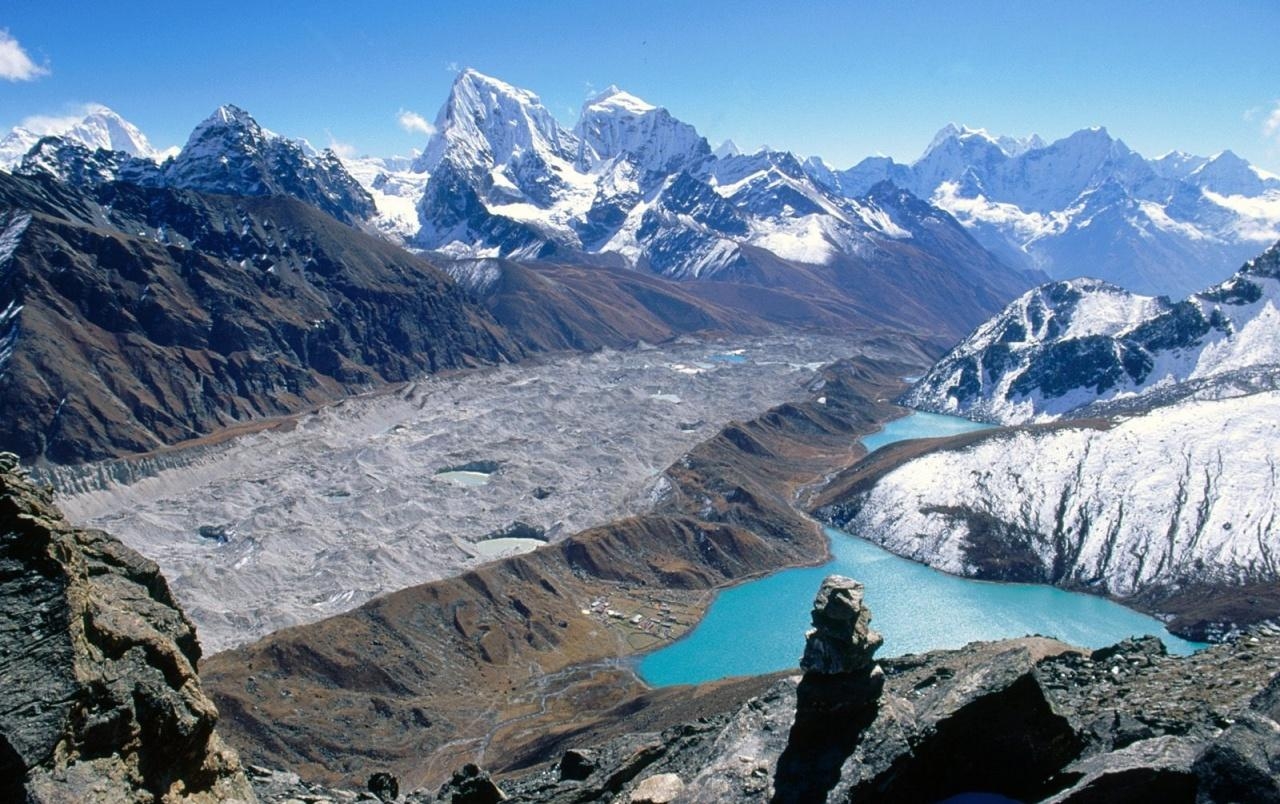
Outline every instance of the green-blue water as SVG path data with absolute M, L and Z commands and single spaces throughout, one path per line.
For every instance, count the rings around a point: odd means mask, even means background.
M 639 674 L 653 686 L 700 682 L 736 675 L 758 674 L 797 667 L 813 599 L 822 579 L 835 572 L 863 581 L 875 628 L 885 637 L 881 657 L 960 646 L 972 641 L 1041 634 L 1086 647 L 1101 647 L 1134 635 L 1155 634 L 1175 653 L 1187 654 L 1201 646 L 1170 635 L 1158 620 L 1099 597 L 1067 592 L 1044 585 L 989 583 L 951 576 L 894 555 L 870 543 L 833 529 L 828 529 L 833 559 L 824 566 L 786 570 L 721 592 L 699 626 L 685 638 L 642 659 Z M 952 434 L 982 427 L 958 418 L 915 413 L 863 441 L 871 449 L 906 438 Z

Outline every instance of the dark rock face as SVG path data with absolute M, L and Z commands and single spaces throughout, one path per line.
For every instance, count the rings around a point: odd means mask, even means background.
M 162 165 L 121 152 L 90 149 L 78 143 L 58 137 L 45 138 L 26 156 L 16 172 L 24 175 L 49 174 L 77 188 L 92 189 L 115 181 L 150 187 L 166 187 L 235 196 L 288 196 L 308 204 L 345 223 L 354 224 L 371 219 L 377 212 L 371 195 L 352 177 L 332 151 L 310 152 L 300 143 L 264 131 L 248 113 L 234 106 L 223 106 L 196 128 L 180 154 Z
M 25 156 L 22 163 L 14 172 L 23 175 L 46 173 L 76 187 L 93 187 L 113 181 L 122 181 L 145 186 L 160 186 L 164 179 L 160 167 L 150 160 L 132 156 L 125 152 L 89 148 L 79 143 L 59 137 L 45 137 Z
M 494 783 L 489 774 L 473 764 L 467 764 L 452 777 L 440 790 L 437 795 L 437 801 L 455 804 L 496 804 L 507 798 L 500 788 Z
M 582 781 L 589 777 L 596 768 L 598 763 L 595 753 L 589 749 L 571 749 L 566 751 L 558 766 L 561 780 Z
M 399 798 L 400 791 L 397 778 L 391 774 L 384 772 L 373 773 L 367 784 L 369 792 L 376 796 L 380 801 L 391 802 Z
M 0 671 L 6 704 L 0 714 L 0 799 L 51 802 L 91 800 L 130 801 L 256 801 L 237 759 L 214 732 L 218 712 L 200 688 L 196 667 L 200 652 L 193 627 L 176 605 L 156 565 L 101 532 L 73 530 L 52 505 L 48 492 L 32 484 L 17 467 L 16 455 L 0 453 Z
M 0 283 L 0 400 L 8 414 L 0 424 L 0 445 L 27 459 L 71 463 L 149 450 L 246 420 L 288 413 L 385 382 L 403 381 L 427 372 L 497 361 L 521 354 L 488 315 L 470 303 L 450 279 L 420 259 L 289 198 L 229 198 L 112 182 L 87 195 L 43 176 L 27 178 L 0 175 L 0 225 L 9 235 Z
M 854 801 L 925 802 L 940 800 L 965 791 L 987 791 L 1022 800 L 1035 800 L 1050 791 L 1053 774 L 1077 755 L 1083 745 L 1065 718 L 1054 712 L 1023 653 L 996 657 L 993 666 L 965 665 L 946 687 L 945 697 L 930 697 L 913 713 L 897 712 L 878 722 L 846 764 L 841 776 L 842 796 Z M 905 734 L 905 744 L 896 742 Z

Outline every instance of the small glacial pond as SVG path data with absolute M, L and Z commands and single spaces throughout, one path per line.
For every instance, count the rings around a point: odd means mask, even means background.
M 437 479 L 466 487 L 477 487 L 486 485 L 491 477 L 490 473 L 474 471 L 456 470 L 438 472 L 433 476 Z
M 827 529 L 833 559 L 821 567 L 790 569 L 721 592 L 696 630 L 685 638 L 644 658 L 638 667 L 643 680 L 654 686 L 703 682 L 729 676 L 764 673 L 798 667 L 813 598 L 823 578 L 835 572 L 863 581 L 875 628 L 886 640 L 878 655 L 887 657 L 942 648 L 956 648 L 972 641 L 1041 634 L 1086 647 L 1101 647 L 1134 635 L 1156 634 L 1173 653 L 1186 654 L 1202 646 L 1170 635 L 1157 620 L 1102 598 L 1039 585 L 994 583 L 958 578 L 894 555 L 877 546 L 834 529 Z M 870 450 L 906 438 L 946 435 L 978 429 L 984 426 L 952 417 L 915 413 L 863 440 Z

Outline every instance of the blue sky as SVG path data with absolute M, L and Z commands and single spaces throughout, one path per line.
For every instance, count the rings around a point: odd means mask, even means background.
M 426 140 L 396 123 L 402 110 L 434 119 L 459 66 L 470 66 L 536 92 L 566 126 L 590 91 L 615 83 L 697 126 L 713 145 L 728 137 L 747 149 L 764 144 L 806 155 L 820 154 L 840 168 L 876 152 L 910 162 L 948 120 L 1017 136 L 1036 132 L 1050 139 L 1098 124 L 1149 157 L 1177 148 L 1205 155 L 1229 148 L 1270 171 L 1280 173 L 1280 72 L 1275 59 L 1280 3 L 1275 0 L 1228 2 L 920 2 L 588 2 L 244 3 L 60 2 L 56 0 L 6 0 L 0 23 L 41 74 L 24 81 L 0 80 L 0 126 L 5 130 L 33 115 L 63 116 L 90 102 L 107 104 L 140 126 L 158 147 L 182 143 L 193 126 L 224 101 L 244 106 L 268 128 L 322 145 L 337 142 L 373 154 L 406 153 Z M 0 74 L 5 71 L 5 44 L 0 38 Z

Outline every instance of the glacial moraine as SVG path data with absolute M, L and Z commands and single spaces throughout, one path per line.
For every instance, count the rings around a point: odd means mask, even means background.
M 162 454 L 154 463 L 165 465 L 156 475 L 124 483 L 110 480 L 111 466 L 60 470 L 61 505 L 73 522 L 106 529 L 160 564 L 210 652 L 244 643 L 278 628 L 314 621 L 354 607 L 379 594 L 458 573 L 495 556 L 485 541 L 520 520 L 542 529 L 549 542 L 650 506 L 653 483 L 664 468 L 730 420 L 750 418 L 770 406 L 803 394 L 822 364 L 859 350 L 849 338 L 792 336 L 723 342 L 686 339 L 661 346 L 560 357 L 420 380 L 396 393 L 352 398 L 298 419 L 295 427 L 249 434 L 212 448 Z M 199 537 L 202 527 L 221 533 L 221 541 Z

